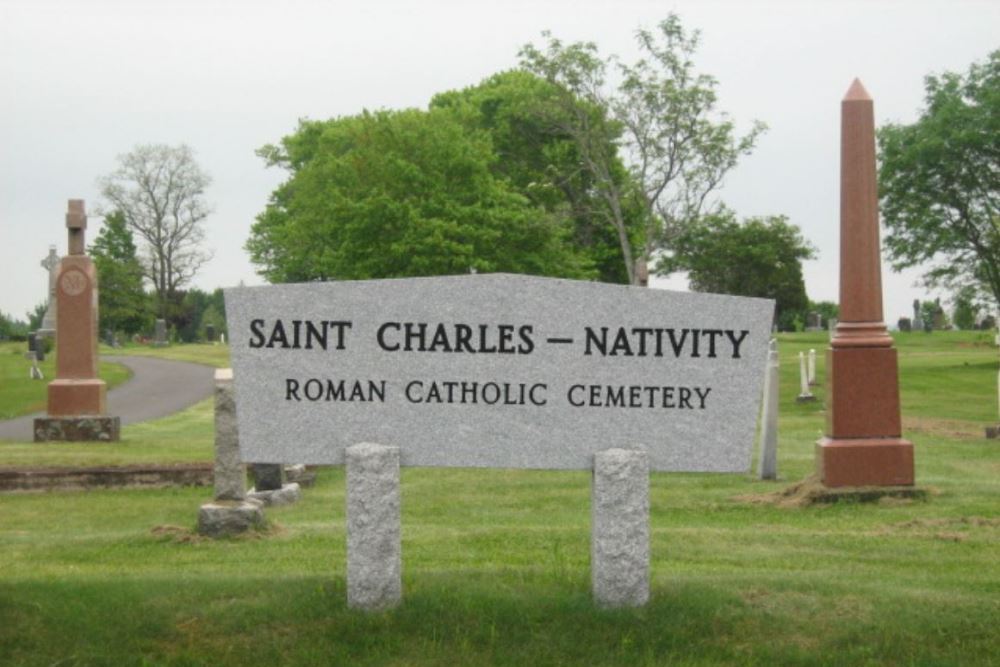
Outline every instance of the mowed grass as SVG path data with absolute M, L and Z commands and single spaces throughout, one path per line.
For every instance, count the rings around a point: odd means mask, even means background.
M 749 475 L 663 474 L 651 475 L 652 599 L 642 610 L 602 611 L 591 603 L 589 581 L 589 473 L 582 472 L 440 469 L 403 469 L 404 604 L 395 611 L 369 615 L 346 609 L 343 469 L 326 468 L 298 505 L 268 510 L 273 530 L 255 538 L 209 541 L 191 536 L 198 506 L 210 498 L 210 489 L 125 490 L 4 495 L 0 499 L 0 664 L 23 665 L 721 665 L 1000 665 L 1000 443 L 983 439 L 982 427 L 996 421 L 996 350 L 984 334 L 918 334 L 898 337 L 904 423 L 916 449 L 918 483 L 933 491 L 927 501 L 788 507 L 758 501 L 813 472 L 813 443 L 823 430 L 822 386 L 812 388 L 819 402 L 799 405 L 797 351 L 817 348 L 820 379 L 827 338 L 819 333 L 781 337 L 781 414 L 778 483 L 759 482 Z M 132 457 L 211 457 L 211 408 L 208 402 L 169 419 L 125 428 L 122 449 Z M 15 449 L 22 464 L 32 460 L 21 444 L 0 443 L 0 457 Z
M 32 362 L 24 357 L 28 347 L 24 342 L 0 342 L 0 421 L 23 415 L 45 410 L 47 400 L 47 382 L 55 377 L 56 371 L 54 350 L 38 365 L 44 376 L 44 380 L 31 380 L 30 373 Z M 101 362 L 99 366 L 99 376 L 112 388 L 127 380 L 130 376 L 130 370 L 119 364 Z

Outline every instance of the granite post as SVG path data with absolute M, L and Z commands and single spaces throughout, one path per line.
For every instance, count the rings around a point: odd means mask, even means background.
M 808 372 L 807 371 L 808 382 L 810 386 L 816 385 L 816 350 L 811 348 L 808 352 L 807 366 Z
M 634 450 L 610 449 L 595 453 L 592 486 L 591 571 L 593 595 L 596 603 L 603 608 L 644 606 L 649 597 L 650 541 L 649 510 L 649 462 L 645 452 Z
M 198 533 L 214 537 L 220 537 L 238 534 L 254 528 L 264 528 L 265 519 L 260 502 L 246 500 L 246 481 L 245 468 L 240 455 L 232 377 L 232 369 L 217 369 L 215 375 L 215 412 L 214 416 L 215 432 L 214 501 L 201 506 L 198 518 Z
M 56 338 L 56 377 L 48 386 L 48 416 L 34 421 L 34 438 L 36 442 L 56 440 L 73 441 L 117 441 L 120 436 L 120 419 L 106 415 L 106 383 L 98 378 L 97 326 L 98 310 L 97 272 L 91 259 L 85 255 L 85 233 L 87 220 L 83 200 L 69 200 L 67 219 L 69 254 L 60 261 L 57 270 L 56 308 L 58 327 Z
M 369 443 L 362 443 L 345 448 L 347 483 L 346 513 L 347 525 L 347 594 L 349 607 L 369 611 L 383 610 L 397 606 L 402 598 L 401 565 L 401 540 L 399 448 Z
M 779 361 L 776 340 L 772 339 L 770 343 L 766 375 L 764 380 L 761 440 L 761 450 L 758 469 L 759 478 L 763 480 L 775 480 L 777 476 L 777 451 L 779 392 Z
M 817 473 L 827 487 L 912 485 L 914 481 L 913 444 L 901 438 L 897 356 L 883 320 L 873 101 L 857 78 L 841 103 L 841 183 L 840 318 L 827 354 L 828 402 L 826 436 L 816 443 Z

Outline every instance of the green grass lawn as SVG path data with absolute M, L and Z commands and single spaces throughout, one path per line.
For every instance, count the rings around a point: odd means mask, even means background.
M 821 380 L 825 334 L 781 336 L 781 409 L 778 483 L 759 482 L 749 475 L 655 474 L 651 476 L 652 600 L 644 609 L 612 612 L 594 609 L 589 590 L 589 473 L 579 472 L 441 469 L 403 470 L 404 605 L 394 611 L 369 616 L 345 608 L 344 471 L 328 467 L 298 505 L 269 510 L 273 531 L 256 538 L 210 541 L 191 536 L 198 506 L 211 497 L 210 489 L 121 490 L 3 495 L 0 501 L 0 663 L 4 665 L 769 665 L 1000 665 L 1000 443 L 983 439 L 982 426 L 996 421 L 996 353 L 990 334 L 912 334 L 898 336 L 905 435 L 915 442 L 918 484 L 931 489 L 929 500 L 795 507 L 759 501 L 812 473 L 813 443 L 823 430 L 822 386 L 813 388 L 819 402 L 798 405 L 798 350 L 816 349 Z M 0 465 L 16 464 L 205 460 L 211 458 L 211 406 L 208 401 L 171 418 L 125 427 L 121 445 L 34 445 L 0 442 Z M 183 352 L 180 346 L 152 352 L 161 355 Z
M 0 421 L 18 416 L 44 410 L 47 402 L 47 381 L 55 378 L 55 356 L 54 351 L 46 356 L 45 361 L 38 363 L 45 380 L 31 380 L 29 374 L 32 363 L 24 357 L 28 346 L 22 342 L 0 342 Z M 127 380 L 130 376 L 130 370 L 119 364 L 100 362 L 99 375 L 111 388 Z

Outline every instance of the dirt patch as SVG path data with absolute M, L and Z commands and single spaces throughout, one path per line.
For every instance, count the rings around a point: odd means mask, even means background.
M 768 493 L 739 495 L 732 499 L 738 502 L 791 508 L 818 505 L 826 505 L 841 502 L 893 504 L 902 505 L 925 500 L 936 493 L 931 489 L 924 487 L 852 487 L 830 488 L 823 485 L 816 476 L 811 476 L 782 490 Z
M 213 538 L 201 535 L 195 530 L 181 526 L 167 524 L 153 527 L 150 531 L 152 535 L 159 537 L 165 542 L 184 544 L 194 544 L 213 541 Z M 245 541 L 262 539 L 267 537 L 283 535 L 287 532 L 283 526 L 273 521 L 268 521 L 266 528 L 258 530 L 250 530 L 240 534 L 226 537 L 225 539 Z
M 915 416 L 904 416 L 902 420 L 903 429 L 908 431 L 956 439 L 979 439 L 983 437 L 983 427 L 981 423 L 958 420 L 937 419 Z

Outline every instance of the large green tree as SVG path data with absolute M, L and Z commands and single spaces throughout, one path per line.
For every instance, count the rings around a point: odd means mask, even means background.
M 581 160 L 579 148 L 571 135 L 559 129 L 561 123 L 552 122 L 549 115 L 560 108 L 558 102 L 564 92 L 551 82 L 524 70 L 512 70 L 493 75 L 477 85 L 465 89 L 438 94 L 431 101 L 431 108 L 450 108 L 459 112 L 458 117 L 472 129 L 488 132 L 496 159 L 491 162 L 491 170 L 496 177 L 503 179 L 535 205 L 543 207 L 549 214 L 565 218 L 573 230 L 571 241 L 590 258 L 603 282 L 628 283 L 630 278 L 621 259 L 618 239 L 614 229 L 604 221 L 604 204 L 594 186 L 594 178 L 589 171 L 580 168 Z M 623 211 L 631 243 L 636 243 L 641 232 L 641 212 L 635 205 Z M 610 143 L 604 148 L 614 159 L 613 173 L 620 187 L 630 177 L 616 154 L 617 147 Z
M 148 327 L 151 320 L 149 301 L 143 287 L 143 270 L 137 255 L 137 249 L 124 215 L 118 210 L 105 216 L 103 226 L 89 249 L 98 273 L 99 285 L 99 325 L 102 332 L 108 330 L 130 334 L 137 333 Z
M 542 49 L 530 44 L 521 49 L 521 66 L 553 83 L 562 94 L 554 97 L 545 118 L 553 130 L 572 138 L 576 146 L 580 170 L 587 173 L 602 204 L 603 220 L 616 232 L 624 267 L 633 285 L 641 282 L 647 265 L 658 251 L 671 248 L 675 239 L 705 212 L 716 210 L 718 204 L 710 198 L 741 156 L 750 152 L 764 126 L 756 122 L 747 134 L 739 137 L 730 118 L 716 111 L 715 79 L 696 72 L 692 61 L 700 35 L 685 31 L 678 16 L 671 14 L 652 31 L 638 30 L 637 35 L 641 58 L 629 65 L 614 57 L 602 57 L 595 43 L 564 43 L 545 32 L 547 43 Z M 637 206 L 643 215 L 639 243 L 629 227 L 627 211 Z M 619 178 L 617 144 L 624 148 L 630 179 Z
M 814 257 L 815 249 L 802 235 L 798 227 L 789 223 L 785 216 L 756 217 L 747 219 L 741 224 L 731 211 L 725 209 L 688 225 L 674 240 L 671 253 L 662 258 L 657 270 L 661 272 L 688 271 L 691 290 L 776 299 L 776 321 L 781 329 L 791 329 L 796 318 L 804 321 L 809 304 L 803 278 L 801 261 Z
M 289 170 L 289 179 L 272 194 L 271 200 L 252 228 L 246 247 L 259 272 L 272 282 L 374 278 L 499 271 L 582 278 L 596 275 L 588 259 L 567 241 L 572 231 L 563 218 L 532 202 L 492 169 L 496 157 L 488 131 L 472 130 L 455 109 L 433 108 L 428 111 L 412 110 L 371 112 L 325 121 L 302 121 L 297 132 L 283 139 L 280 147 L 266 146 L 259 152 L 269 163 Z
M 907 125 L 889 124 L 878 131 L 880 162 L 879 180 L 882 216 L 887 230 L 884 240 L 886 251 L 895 269 L 926 265 L 925 281 L 931 286 L 944 286 L 957 290 L 969 285 L 992 297 L 994 306 L 1000 303 L 1000 115 L 1000 49 L 981 63 L 973 64 L 965 75 L 950 73 L 925 78 L 925 106 L 916 122 Z

